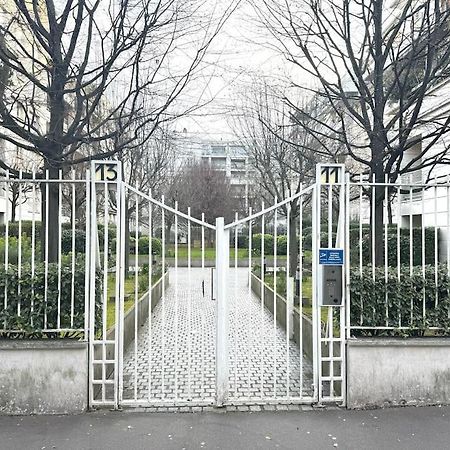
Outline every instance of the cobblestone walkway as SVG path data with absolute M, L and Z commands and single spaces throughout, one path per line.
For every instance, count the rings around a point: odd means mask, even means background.
M 132 342 L 124 356 L 124 399 L 133 399 L 154 402 L 164 400 L 168 401 L 213 403 L 215 396 L 215 301 L 211 299 L 211 269 L 191 269 L 191 273 L 186 269 L 170 270 L 170 285 L 152 314 L 151 323 L 147 322 L 139 331 L 137 342 Z M 311 364 L 305 357 L 301 358 L 296 343 L 287 340 L 285 331 L 278 325 L 274 326 L 273 315 L 266 309 L 261 307 L 261 302 L 248 288 L 246 269 L 230 269 L 229 285 L 230 331 L 230 401 L 248 399 L 255 401 L 299 396 L 301 392 L 306 396 L 311 395 L 312 371 Z

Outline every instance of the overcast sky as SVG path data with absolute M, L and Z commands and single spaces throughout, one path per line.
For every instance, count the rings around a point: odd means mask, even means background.
M 189 117 L 178 120 L 174 125 L 174 129 L 180 131 L 186 128 L 190 134 L 199 134 L 209 139 L 231 139 L 235 138 L 229 125 L 230 118 L 235 112 L 244 91 L 250 87 L 255 77 L 266 76 L 274 80 L 278 79 L 282 80 L 290 70 L 282 55 L 268 47 L 267 42 L 271 42 L 271 36 L 258 25 L 257 16 L 254 9 L 245 0 L 234 13 L 216 39 L 207 58 L 209 65 L 202 78 L 194 83 L 183 97 L 183 102 L 195 101 L 203 91 L 203 101 L 212 101 Z

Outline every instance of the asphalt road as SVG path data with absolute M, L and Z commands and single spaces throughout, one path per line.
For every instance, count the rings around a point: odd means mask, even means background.
M 170 413 L 122 412 L 103 411 L 74 416 L 52 416 L 0 417 L 0 449 L 7 449 L 154 449 L 334 449 L 450 449 L 450 407 L 426 407 L 362 411 L 324 410 L 320 411 L 243 413 L 238 412 Z

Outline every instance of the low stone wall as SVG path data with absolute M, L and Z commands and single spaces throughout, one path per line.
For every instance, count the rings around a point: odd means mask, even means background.
M 303 314 L 301 317 L 303 354 L 304 353 L 311 362 L 313 358 L 313 327 L 312 320 Z M 262 283 L 261 279 L 252 274 L 251 281 L 251 286 L 252 290 L 258 298 L 261 298 L 261 289 L 264 289 L 264 303 L 266 308 L 274 315 L 274 291 L 268 286 Z M 277 293 L 276 295 L 275 307 L 276 309 L 277 322 L 286 330 L 286 311 L 287 307 L 285 299 Z M 294 309 L 293 326 L 293 340 L 300 346 L 300 315 L 298 311 Z
M 124 345 L 124 352 L 134 339 L 135 333 L 135 314 L 136 308 L 134 306 L 125 313 L 124 320 L 124 329 L 123 333 Z M 152 286 L 151 305 L 151 311 L 155 308 L 162 296 L 162 291 L 163 283 L 165 284 L 165 288 L 167 288 L 169 284 L 169 272 L 167 271 L 161 279 Z M 149 308 L 149 295 L 147 291 L 138 301 L 138 328 L 144 325 L 148 318 Z M 110 360 L 114 360 L 114 346 L 106 346 L 106 359 Z M 116 327 L 114 326 L 107 331 L 107 340 L 114 340 L 115 338 Z M 102 348 L 98 345 L 95 349 L 95 360 L 102 360 Z M 95 370 L 99 371 L 95 374 L 95 378 L 101 377 L 101 367 L 100 364 Z M 106 375 L 111 376 L 111 372 Z
M 128 348 L 129 344 L 134 340 L 135 334 L 135 319 L 136 309 L 134 305 L 132 308 L 125 313 L 124 320 L 124 329 L 123 333 L 124 351 Z M 162 278 L 152 287 L 151 300 L 151 312 L 154 309 L 162 297 L 163 283 L 165 288 L 167 288 L 169 284 L 169 272 L 166 272 Z M 149 310 L 149 293 L 145 293 L 138 301 L 138 328 L 144 325 L 148 318 Z M 109 333 L 114 334 L 114 330 L 110 330 Z
M 362 338 L 347 340 L 347 404 L 349 408 L 358 408 L 412 405 L 450 404 L 450 338 Z
M 86 342 L 58 339 L 46 339 L 44 340 L 0 340 L 0 413 L 12 415 L 25 414 L 55 414 L 78 413 L 85 411 L 87 407 L 88 381 L 88 346 Z

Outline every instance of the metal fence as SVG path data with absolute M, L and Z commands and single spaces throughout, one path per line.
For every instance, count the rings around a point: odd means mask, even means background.
M 60 172 L 57 177 L 50 178 L 48 171 L 39 179 L 34 172 L 30 177 L 26 177 L 20 172 L 14 176 L 7 172 L 0 177 L 0 215 L 1 219 L 0 232 L 0 252 L 1 276 L 0 301 L 2 306 L 0 324 L 1 335 L 52 336 L 63 336 L 70 335 L 83 337 L 87 326 L 86 320 L 87 292 L 86 286 L 87 260 L 85 256 L 89 246 L 87 213 L 89 200 L 86 196 L 88 189 L 87 178 L 81 179 L 73 172 L 66 177 Z
M 347 251 L 349 255 L 350 293 L 348 335 L 427 335 L 447 333 L 449 327 L 450 307 L 449 298 L 450 282 L 450 186 L 448 179 L 444 182 L 433 181 L 421 184 L 400 181 L 396 183 L 378 183 L 361 179 L 356 182 L 348 182 L 349 238 Z M 376 207 L 381 215 L 381 226 L 371 226 L 371 217 L 376 217 Z M 378 206 L 369 200 L 376 197 L 378 191 L 381 195 L 381 201 Z

